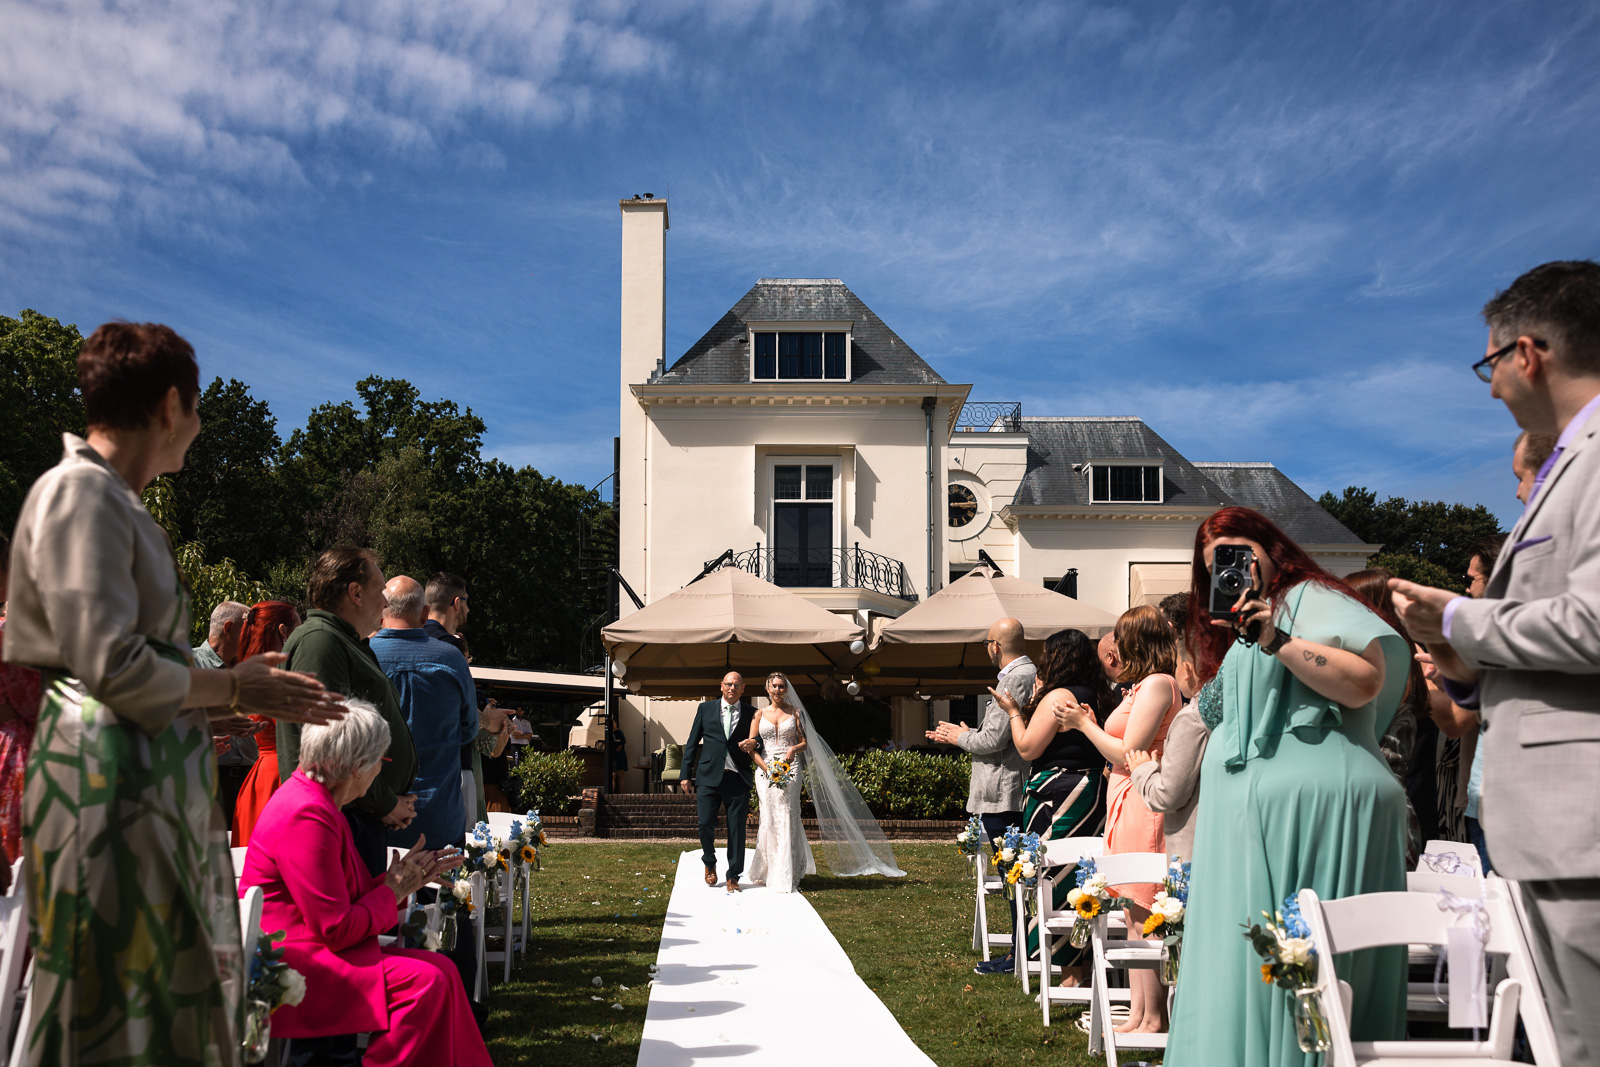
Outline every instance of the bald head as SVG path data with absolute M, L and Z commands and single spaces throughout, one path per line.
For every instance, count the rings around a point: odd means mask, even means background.
M 384 611 L 382 623 L 385 628 L 406 629 L 420 628 L 427 617 L 423 586 L 410 576 L 399 575 L 389 581 L 384 587 Z
M 1120 681 L 1123 665 L 1117 650 L 1114 633 L 1108 631 L 1100 640 L 1097 647 L 1098 657 L 1109 682 L 1116 684 Z
M 987 635 L 987 647 L 991 659 L 997 667 L 1003 667 L 1013 660 L 1025 654 L 1024 628 L 1018 620 L 1008 617 L 997 620 L 990 628 Z

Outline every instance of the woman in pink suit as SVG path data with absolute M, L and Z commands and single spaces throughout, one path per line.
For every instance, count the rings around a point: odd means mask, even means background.
M 376 775 L 389 744 L 388 726 L 372 705 L 352 698 L 342 721 L 303 730 L 298 770 L 271 798 L 254 827 L 240 883 L 241 891 L 258 884 L 264 890 L 262 929 L 286 931 L 285 961 L 306 977 L 306 996 L 300 1005 L 281 1007 L 273 1016 L 273 1035 L 291 1038 L 291 1062 L 359 1062 L 371 1067 L 407 1064 L 487 1066 L 491 1061 L 470 1011 L 460 977 L 449 959 L 433 952 L 378 946 L 378 934 L 396 925 L 399 906 L 410 894 L 461 862 L 459 852 L 423 850 L 424 841 L 379 877 L 368 874 L 355 850 L 352 833 L 339 808 L 364 793 Z M 355 1033 L 372 1034 L 364 1060 L 354 1048 Z

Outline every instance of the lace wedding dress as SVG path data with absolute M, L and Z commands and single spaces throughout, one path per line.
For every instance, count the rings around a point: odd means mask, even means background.
M 782 893 L 795 892 L 803 875 L 815 873 L 816 867 L 801 821 L 801 789 L 802 767 L 806 752 L 796 754 L 787 786 L 780 789 L 758 770 L 756 774 L 759 803 L 759 830 L 754 855 L 749 868 L 749 880 L 754 883 L 764 883 L 768 889 Z M 788 715 L 775 725 L 763 715 L 758 729 L 763 758 L 769 761 L 779 758 L 801 738 L 797 716 Z

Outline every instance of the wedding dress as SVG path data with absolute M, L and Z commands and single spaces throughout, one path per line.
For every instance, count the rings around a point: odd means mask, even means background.
M 749 870 L 750 880 L 778 893 L 794 893 L 803 876 L 817 871 L 802 824 L 801 774 L 806 752 L 795 754 L 788 784 L 781 789 L 758 770 L 756 777 L 759 802 L 759 826 L 755 851 Z M 759 727 L 759 737 L 764 759 L 769 762 L 782 758 L 785 752 L 800 741 L 798 716 L 788 715 L 775 725 L 763 715 Z

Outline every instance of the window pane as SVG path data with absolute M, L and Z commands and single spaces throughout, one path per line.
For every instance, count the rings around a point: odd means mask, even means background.
M 1144 470 L 1144 495 L 1143 499 L 1147 502 L 1161 502 L 1161 467 L 1147 466 Z
M 1114 501 L 1143 501 L 1143 467 L 1112 467 L 1108 470 L 1110 477 L 1110 491 L 1108 499 Z
M 803 354 L 801 376 L 808 379 L 821 379 L 823 370 L 822 361 L 822 333 L 805 333 L 798 336 L 802 339 L 802 350 Z
M 793 333 L 779 333 L 778 338 L 778 378 L 783 379 L 793 379 L 801 377 L 801 335 Z
M 775 483 L 774 498 L 780 500 L 796 500 L 801 499 L 801 466 L 778 466 L 774 468 Z
M 824 378 L 840 380 L 846 378 L 846 335 L 842 333 L 827 333 L 825 337 L 825 359 Z
M 1110 499 L 1109 480 L 1109 468 L 1102 466 L 1092 467 L 1092 485 L 1091 500 L 1096 501 L 1105 501 Z
M 769 331 L 755 334 L 755 350 L 754 377 L 758 379 L 774 379 L 777 373 L 776 352 L 776 334 Z
M 831 466 L 807 466 L 805 475 L 806 485 L 805 500 L 832 500 L 833 470 Z

